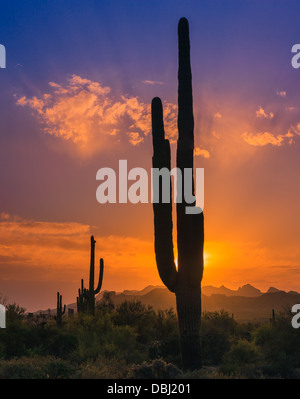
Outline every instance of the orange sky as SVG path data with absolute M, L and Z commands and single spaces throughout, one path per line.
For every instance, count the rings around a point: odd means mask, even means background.
M 62 292 L 64 303 L 75 302 L 81 278 L 88 279 L 90 234 L 96 236 L 96 259 L 103 257 L 105 264 L 103 290 L 141 289 L 150 284 L 161 285 L 155 264 L 153 234 L 153 213 L 151 204 L 99 204 L 96 200 L 96 173 L 99 168 L 110 167 L 117 170 L 119 160 L 128 160 L 128 168 L 143 167 L 150 173 L 152 158 L 150 107 L 153 96 L 159 96 L 163 99 L 166 135 L 171 141 L 172 166 L 175 166 L 177 130 L 177 15 L 165 25 L 162 21 L 145 20 L 145 25 L 128 10 L 128 15 L 118 15 L 120 32 L 115 32 L 115 12 L 110 11 L 89 31 L 77 25 L 70 34 L 63 22 L 60 28 L 67 34 L 60 43 L 46 31 L 42 39 L 35 33 L 28 36 L 28 45 L 35 44 L 36 54 L 41 54 L 41 61 L 32 67 L 30 56 L 22 55 L 14 67 L 0 74 L 1 91 L 0 180 L 0 293 L 30 310 L 55 307 L 57 290 Z M 253 18 L 248 17 L 249 10 L 232 10 L 226 17 L 233 22 L 223 25 L 223 11 L 211 10 L 210 19 L 217 18 L 214 29 L 203 13 L 201 25 L 192 13 L 199 7 L 195 1 L 189 12 L 191 37 L 195 130 L 195 166 L 205 169 L 205 265 L 203 285 L 222 285 L 233 288 L 249 283 L 265 291 L 271 286 L 286 290 L 300 290 L 299 206 L 300 200 L 299 170 L 300 162 L 299 71 L 293 70 L 290 64 L 290 44 L 298 24 L 284 25 L 285 43 L 273 38 L 281 12 L 269 19 L 270 9 L 264 8 L 270 25 L 261 28 L 260 13 L 253 9 Z M 82 42 L 70 47 L 80 31 Z M 90 25 L 91 15 L 82 19 L 80 13 L 80 22 Z M 243 12 L 244 20 L 231 13 Z M 240 56 L 246 42 L 248 51 Z
M 149 106 L 137 97 L 110 96 L 110 89 L 90 80 L 75 75 L 64 85 L 51 83 L 48 91 L 35 98 L 16 97 L 17 111 L 24 115 L 31 108 L 36 132 L 42 139 L 39 145 L 41 153 L 37 153 L 34 146 L 14 147 L 17 152 L 22 150 L 22 156 L 34 162 L 25 162 L 24 167 L 28 172 L 25 186 L 21 188 L 19 174 L 12 177 L 19 185 L 24 213 L 2 211 L 0 219 L 1 292 L 31 309 L 55 305 L 55 290 L 61 290 L 67 303 L 74 302 L 81 277 L 87 279 L 89 263 L 89 236 L 94 233 L 96 240 L 96 257 L 105 259 L 105 269 L 103 289 L 119 291 L 126 289 L 140 289 L 149 284 L 161 284 L 156 268 L 153 245 L 153 217 L 151 204 L 98 204 L 95 195 L 98 183 L 95 179 L 97 169 L 106 166 L 117 168 L 119 159 L 128 159 L 128 167 L 143 167 L 150 171 L 152 154 L 150 129 Z M 265 123 L 275 117 L 277 104 L 266 112 L 260 105 L 250 110 L 237 106 L 238 99 L 232 98 L 216 108 L 214 96 L 205 94 L 206 118 L 202 118 L 196 102 L 195 111 L 195 159 L 196 167 L 205 167 L 205 258 L 204 285 L 225 285 L 233 289 L 248 282 L 265 291 L 270 286 L 288 290 L 300 290 L 300 284 L 295 277 L 299 271 L 300 253 L 298 246 L 298 204 L 300 193 L 295 181 L 297 174 L 293 169 L 298 161 L 294 156 L 298 144 L 298 126 L 287 125 L 287 133 L 272 139 L 273 134 L 255 135 L 250 130 L 254 123 Z M 166 103 L 166 131 L 172 142 L 172 158 L 174 164 L 176 145 L 176 104 Z M 275 93 L 274 102 L 282 100 Z M 58 165 L 63 161 L 67 166 Z

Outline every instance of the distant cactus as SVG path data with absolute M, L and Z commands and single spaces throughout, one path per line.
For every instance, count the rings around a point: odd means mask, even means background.
M 74 309 L 70 308 L 68 310 L 68 317 L 73 317 L 74 315 Z
M 62 310 L 62 294 L 61 296 L 59 292 L 57 292 L 57 305 L 56 322 L 57 326 L 60 327 L 62 326 L 62 317 L 65 313 L 66 309 L 66 304 Z
M 87 308 L 88 302 L 88 291 L 85 287 L 84 289 L 84 281 L 85 280 L 81 279 L 81 290 L 80 288 L 78 289 L 77 306 L 77 312 L 79 313 L 83 313 L 87 311 L 88 307 Z
M 93 236 L 91 236 L 91 244 L 90 265 L 89 286 L 89 290 L 84 288 L 83 278 L 81 281 L 81 289 L 78 290 L 77 305 L 77 312 L 85 312 L 87 311 L 92 314 L 95 314 L 95 297 L 100 291 L 102 286 L 104 266 L 104 262 L 102 258 L 100 260 L 100 268 L 98 284 L 96 289 L 94 289 L 95 275 L 95 245 L 96 241 L 95 241 Z
M 185 207 L 192 205 L 186 203 L 182 192 L 182 203 L 177 203 L 177 236 L 178 258 L 178 271 L 176 268 L 174 260 L 172 231 L 173 227 L 172 216 L 172 203 L 163 203 L 160 196 L 160 203 L 153 203 L 154 217 L 155 247 L 156 261 L 160 277 L 168 289 L 176 295 L 177 310 L 179 323 L 181 350 L 184 369 L 196 369 L 202 366 L 201 357 L 200 333 L 201 315 L 201 283 L 203 271 L 204 221 L 203 212 L 196 214 L 185 214 Z M 178 128 L 179 132 L 177 144 L 177 168 L 181 170 L 183 178 L 185 168 L 193 168 L 194 134 L 193 104 L 191 74 L 189 29 L 188 22 L 185 18 L 181 18 L 178 25 L 179 52 L 178 91 Z M 152 101 L 153 168 L 171 168 L 171 161 L 169 140 L 165 139 L 162 102 L 157 96 Z M 161 179 L 159 189 L 161 194 L 162 184 Z M 194 193 L 194 177 L 193 179 L 193 195 Z
M 95 295 L 96 295 L 100 292 L 102 285 L 103 278 L 104 262 L 102 258 L 100 260 L 100 268 L 98 284 L 96 289 L 94 289 L 95 271 L 95 245 L 96 241 L 95 241 L 93 236 L 91 236 L 91 248 L 90 269 L 89 286 L 88 295 L 89 293 L 88 300 L 88 309 L 89 313 L 94 314 L 95 312 Z
M 275 321 L 275 311 L 276 310 L 272 309 L 272 318 L 270 319 L 271 323 L 274 323 Z

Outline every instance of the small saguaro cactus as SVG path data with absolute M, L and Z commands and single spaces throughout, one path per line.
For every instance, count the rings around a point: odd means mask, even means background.
M 102 286 L 103 276 L 104 266 L 104 262 L 102 258 L 100 260 L 100 268 L 98 284 L 96 289 L 94 289 L 95 271 L 95 245 L 96 241 L 95 241 L 93 236 L 91 236 L 91 246 L 90 267 L 89 285 L 88 296 L 88 309 L 89 313 L 94 314 L 95 314 L 95 295 L 97 295 L 100 291 Z
M 201 315 L 201 283 L 203 271 L 204 221 L 203 212 L 194 214 L 185 214 L 186 205 L 192 206 L 196 204 L 187 204 L 183 195 L 184 181 L 184 168 L 193 168 L 194 132 L 193 103 L 190 58 L 189 26 L 187 19 L 181 18 L 178 25 L 179 54 L 178 87 L 178 127 L 177 156 L 177 168 L 181 171 L 182 177 L 181 194 L 182 202 L 177 204 L 177 231 L 178 271 L 175 265 L 172 232 L 173 228 L 172 215 L 172 201 L 165 203 L 162 199 L 162 177 L 159 183 L 159 191 L 160 195 L 158 203 L 153 202 L 154 218 L 155 250 L 158 272 L 163 282 L 170 291 L 175 293 L 179 326 L 182 359 L 184 369 L 196 369 L 202 367 L 200 335 Z M 171 166 L 171 160 L 169 140 L 165 139 L 163 119 L 163 109 L 161 99 L 157 97 L 152 100 L 152 107 L 153 163 L 153 168 L 167 168 L 170 172 Z M 194 175 L 192 179 L 193 194 L 194 196 Z
M 272 317 L 271 322 L 274 323 L 275 321 L 275 311 L 276 310 L 272 309 Z
M 85 280 L 81 279 L 81 290 L 80 288 L 78 289 L 77 306 L 77 312 L 79 313 L 83 313 L 87 311 L 88 297 L 88 291 L 85 287 L 84 289 L 84 281 Z
M 62 317 L 65 313 L 66 309 L 66 305 L 65 304 L 63 309 L 62 306 L 62 294 L 61 296 L 59 292 L 57 292 L 57 305 L 56 322 L 57 326 L 60 327 L 62 326 Z
M 68 317 L 73 317 L 74 315 L 74 309 L 70 308 L 68 310 Z
M 84 312 L 88 312 L 95 315 L 95 297 L 100 291 L 102 286 L 104 266 L 104 262 L 102 258 L 100 260 L 100 268 L 98 284 L 96 289 L 94 289 L 95 277 L 95 245 L 96 241 L 95 241 L 93 236 L 91 236 L 91 245 L 90 264 L 89 287 L 89 289 L 84 288 L 84 282 L 81 278 L 81 289 L 78 290 L 77 305 L 77 313 Z

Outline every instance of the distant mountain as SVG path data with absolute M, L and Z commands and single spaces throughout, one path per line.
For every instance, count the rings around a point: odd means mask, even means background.
M 164 287 L 162 288 L 155 288 L 149 292 L 143 295 L 126 295 L 123 293 L 110 292 L 109 294 L 110 298 L 115 305 L 119 305 L 121 303 L 125 301 L 134 301 L 138 300 L 142 302 L 145 306 L 151 306 L 156 310 L 160 309 L 164 309 L 175 308 L 176 304 L 175 295 L 168 290 L 168 289 Z
M 285 292 L 274 287 L 270 287 L 267 291 L 267 293 L 281 292 Z
M 202 293 L 207 296 L 216 295 L 214 294 L 229 296 L 257 297 L 262 295 L 265 293 L 260 290 L 256 288 L 249 284 L 246 284 L 236 290 L 229 289 L 223 285 L 219 287 L 209 286 L 203 286 L 202 289 Z M 270 287 L 267 291 L 266 293 L 272 293 L 281 292 L 285 293 L 285 291 L 281 290 L 278 289 L 274 287 Z M 288 294 L 298 295 L 299 293 L 295 291 L 289 291 Z
M 202 293 L 205 295 L 210 296 L 215 294 L 219 294 L 228 296 L 232 296 L 235 295 L 236 291 L 227 288 L 223 285 L 219 287 L 209 286 L 203 286 L 202 289 Z
M 256 297 L 262 295 L 262 292 L 258 289 L 249 284 L 247 284 L 240 287 L 238 288 L 237 292 L 237 296 L 252 297 Z
M 258 320 L 268 320 L 272 314 L 272 309 L 275 309 L 275 315 L 286 309 L 290 309 L 295 304 L 300 302 L 300 294 L 294 291 L 284 292 L 271 286 L 265 294 L 249 284 L 246 284 L 236 290 L 229 289 L 224 286 L 219 287 L 207 286 L 202 287 L 202 311 L 217 311 L 224 310 L 234 315 L 234 318 L 239 321 Z M 126 290 L 120 293 L 113 291 L 103 291 L 96 298 L 99 302 L 103 297 L 104 293 L 108 293 L 112 301 L 115 305 L 119 305 L 126 300 L 131 301 L 140 300 L 144 305 L 151 306 L 156 310 L 162 309 L 176 309 L 176 302 L 175 295 L 163 286 L 148 286 L 141 290 Z M 66 309 L 71 308 L 76 310 L 76 303 L 68 304 Z M 52 309 L 50 314 L 54 314 L 56 310 Z M 48 313 L 48 311 L 42 311 L 42 313 Z
M 202 311 L 217 311 L 224 310 L 234 315 L 234 318 L 239 321 L 258 320 L 269 320 L 272 316 L 272 310 L 274 309 L 276 315 L 290 308 L 295 304 L 300 302 L 300 294 L 291 294 L 281 291 L 277 292 L 263 293 L 261 295 L 252 297 L 234 295 L 230 296 L 219 294 L 213 294 L 209 296 L 202 294 Z M 112 293 L 110 295 L 112 302 L 118 305 L 125 300 L 133 301 L 134 300 L 140 300 L 144 305 L 151 306 L 156 310 L 163 309 L 176 309 L 176 302 L 175 295 L 165 288 L 156 288 L 144 295 L 128 295 Z
M 256 288 L 249 284 L 246 284 L 236 290 L 232 290 L 227 288 L 223 285 L 218 288 L 217 287 L 209 286 L 203 286 L 202 289 L 202 293 L 205 295 L 210 296 L 216 294 L 218 294 L 228 296 L 238 296 L 251 297 L 255 297 L 263 294 L 260 290 Z
M 235 319 L 239 321 L 256 320 L 268 320 L 272 314 L 272 309 L 275 309 L 275 316 L 281 312 L 285 312 L 286 310 L 290 310 L 293 305 L 300 302 L 300 294 L 290 294 L 281 291 L 281 292 L 266 293 L 256 297 L 227 297 L 220 295 L 216 295 L 209 297 L 203 297 L 203 310 L 212 311 L 223 309 L 234 314 Z
M 157 286 L 150 285 L 139 291 L 137 290 L 124 290 L 122 293 L 125 295 L 144 295 L 156 288 L 164 288 L 164 286 L 160 285 L 161 286 L 155 285 Z
M 299 293 L 295 291 L 288 291 L 288 294 L 293 295 L 299 295 Z

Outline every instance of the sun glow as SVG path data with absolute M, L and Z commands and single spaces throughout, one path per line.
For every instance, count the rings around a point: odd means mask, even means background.
M 204 267 L 208 267 L 207 266 L 209 262 L 210 254 L 208 252 L 204 251 L 203 256 L 204 263 Z

